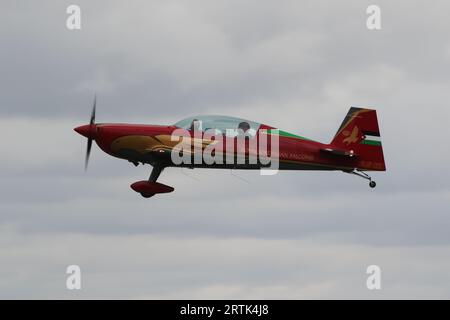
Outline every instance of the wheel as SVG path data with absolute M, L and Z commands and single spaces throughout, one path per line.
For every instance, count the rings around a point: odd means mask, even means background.
M 376 186 L 376 182 L 375 181 L 371 181 L 370 180 L 369 185 L 371 188 L 375 188 Z
M 155 195 L 155 193 L 141 193 L 141 196 L 145 198 L 149 198 Z

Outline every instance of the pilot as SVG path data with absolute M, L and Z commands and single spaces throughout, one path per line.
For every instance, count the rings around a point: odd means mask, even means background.
M 240 122 L 238 126 L 238 129 L 242 130 L 242 132 L 243 132 L 245 136 L 246 134 L 246 133 L 250 128 L 250 126 L 248 122 L 245 121 L 241 122 Z

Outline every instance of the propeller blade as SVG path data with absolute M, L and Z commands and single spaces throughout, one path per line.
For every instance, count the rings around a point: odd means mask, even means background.
M 92 140 L 93 140 L 89 135 L 87 146 L 85 162 L 85 172 L 87 169 L 89 160 L 92 146 Z M 92 126 L 95 125 L 96 106 L 96 95 L 95 93 L 94 99 L 92 111 L 90 121 L 90 130 L 92 130 Z
M 85 164 L 85 172 L 87 169 L 90 156 L 91 149 L 92 145 L 92 140 L 90 137 L 88 140 L 86 153 Z
M 95 120 L 96 108 L 96 95 L 95 93 L 93 107 L 90 120 L 90 125 L 95 124 Z

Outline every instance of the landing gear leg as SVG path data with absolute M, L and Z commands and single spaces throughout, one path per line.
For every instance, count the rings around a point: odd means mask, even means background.
M 362 171 L 358 170 L 354 170 L 348 173 L 350 173 L 356 175 L 365 179 L 369 180 L 369 184 L 370 188 L 375 188 L 376 186 L 376 182 L 372 180 L 372 178 L 366 173 Z
M 158 164 L 155 164 L 153 167 L 152 171 L 148 180 L 151 182 L 156 182 L 158 178 L 162 171 L 163 171 L 164 167 Z
M 148 180 L 150 182 L 156 182 L 158 178 L 162 171 L 163 171 L 164 167 L 158 164 L 156 164 L 155 166 L 154 164 L 152 171 Z M 146 193 L 142 192 L 141 195 L 145 198 L 149 198 L 155 195 L 155 193 Z

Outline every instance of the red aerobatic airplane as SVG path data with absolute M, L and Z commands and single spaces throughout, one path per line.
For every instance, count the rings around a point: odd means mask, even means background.
M 277 151 L 272 151 L 277 157 L 277 170 L 337 170 L 354 174 L 369 180 L 369 185 L 372 189 L 377 185 L 365 171 L 386 171 L 381 142 L 376 110 L 351 107 L 331 143 L 325 144 L 277 129 L 268 125 L 238 118 L 222 116 L 199 116 L 187 118 L 172 125 L 141 125 L 131 124 L 95 123 L 96 102 L 94 102 L 90 123 L 73 129 L 88 139 L 85 167 L 87 167 L 92 144 L 94 140 L 103 151 L 112 156 L 130 161 L 137 166 L 139 163 L 152 165 L 153 169 L 148 180 L 139 181 L 131 185 L 132 189 L 147 198 L 159 193 L 173 192 L 174 188 L 157 182 L 158 177 L 164 168 L 172 167 L 238 169 L 256 169 L 267 168 L 267 163 L 249 161 L 249 157 L 262 151 L 255 146 L 262 145 L 264 135 L 269 146 L 275 144 L 273 138 L 277 138 Z M 210 148 L 211 155 L 216 157 L 216 161 L 212 163 L 202 158 L 198 161 L 193 161 L 197 154 Z M 173 154 L 180 156 L 188 155 L 187 161 L 181 162 L 174 160 Z M 180 142 L 185 143 L 190 140 L 188 149 L 180 146 Z M 245 159 L 240 162 L 235 160 L 239 157 Z M 267 151 L 265 155 L 270 156 L 271 151 Z M 218 143 L 222 135 L 225 139 Z M 244 141 L 239 146 L 238 141 Z

